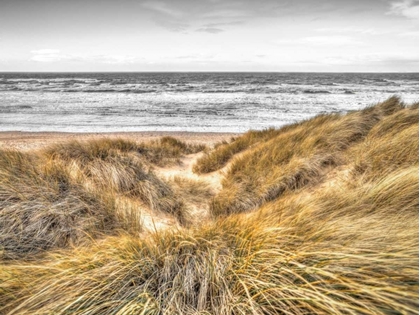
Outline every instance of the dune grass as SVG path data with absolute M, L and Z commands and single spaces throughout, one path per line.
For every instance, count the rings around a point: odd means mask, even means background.
M 219 169 L 223 168 L 234 155 L 245 150 L 259 142 L 264 141 L 273 137 L 282 131 L 271 128 L 261 131 L 250 130 L 242 136 L 237 138 L 233 138 L 230 143 L 226 142 L 216 144 L 215 150 L 207 152 L 204 156 L 200 158 L 194 166 L 193 171 L 198 174 L 210 173 Z
M 71 142 L 53 146 L 45 151 L 48 158 L 55 160 L 61 160 L 72 165 L 84 175 L 83 182 L 92 182 L 96 188 L 102 190 L 105 194 L 111 192 L 130 197 L 139 199 L 149 208 L 154 211 L 162 211 L 174 215 L 182 224 L 186 224 L 188 215 L 183 201 L 175 195 L 169 184 L 155 175 L 152 170 L 154 166 L 166 166 L 179 163 L 181 157 L 185 155 L 199 152 L 205 149 L 205 145 L 185 143 L 175 138 L 167 136 L 147 143 L 138 143 L 121 139 L 112 140 L 107 139 L 84 142 Z
M 53 164 L 64 162 L 72 168 L 82 182 L 91 182 L 95 188 L 104 191 L 122 194 L 126 196 L 137 197 L 143 201 L 147 206 L 154 210 L 159 210 L 170 212 L 178 207 L 177 203 L 170 187 L 151 172 L 149 165 L 145 163 L 144 155 L 137 152 L 142 150 L 145 145 L 137 145 L 134 143 L 123 140 L 106 140 L 90 141 L 85 143 L 73 142 L 50 148 L 46 151 L 47 158 L 51 159 Z M 163 160 L 160 151 L 156 159 Z M 146 160 L 154 160 L 148 157 Z
M 138 143 L 123 139 L 104 139 L 84 142 L 74 141 L 52 146 L 47 150 L 47 154 L 59 157 L 63 159 L 78 159 L 82 164 L 96 158 L 104 159 L 114 153 L 136 153 L 146 162 L 159 166 L 164 166 L 178 163 L 180 158 L 184 155 L 199 152 L 205 150 L 205 145 L 201 144 L 188 144 L 170 136 L 166 136 L 154 141 L 146 143 Z
M 180 196 L 185 200 L 191 203 L 200 205 L 201 204 L 207 204 L 212 197 L 214 197 L 214 193 L 212 188 L 209 183 L 208 183 L 203 180 L 199 180 L 191 179 L 179 176 L 176 176 L 170 180 L 171 186 L 176 194 Z
M 4 257 L 9 258 L 36 253 L 49 248 L 80 244 L 88 238 L 118 228 L 128 228 L 128 226 L 119 226 L 113 202 L 107 198 L 86 190 L 79 184 L 71 180 L 67 170 L 58 164 L 45 166 L 40 166 L 42 158 L 36 156 L 12 151 L 0 151 L 0 249 Z
M 215 198 L 212 205 L 212 213 L 216 216 L 248 211 L 257 208 L 265 202 L 275 199 L 286 191 L 298 189 L 307 185 L 312 185 L 322 180 L 323 176 L 332 169 L 345 161 L 345 152 L 351 147 L 363 141 L 373 127 L 386 117 L 404 109 L 404 105 L 396 98 L 391 98 L 385 102 L 370 108 L 345 115 L 335 114 L 322 115 L 300 123 L 283 128 L 281 133 L 249 150 L 239 158 L 235 159 L 228 170 L 223 183 L 223 189 Z M 415 139 L 408 139 L 415 144 Z
M 50 149 L 39 154 L 2 151 L 0 157 L 0 243 L 8 239 L 6 253 L 23 246 L 28 253 L 39 245 L 26 241 L 34 235 L 59 243 L 44 249 L 43 254 L 31 259 L 26 256 L 15 255 L 16 260 L 0 259 L 0 314 L 257 314 L 418 314 L 419 240 L 418 104 L 406 106 L 394 97 L 382 103 L 344 115 L 325 115 L 269 132 L 266 138 L 247 144 L 239 158 L 231 159 L 221 190 L 216 196 L 206 181 L 177 176 L 168 182 L 158 178 L 149 168 L 157 163 L 141 154 L 137 145 L 124 142 L 102 144 L 90 143 L 78 151 Z M 142 227 L 130 227 L 130 215 L 121 215 L 120 203 L 135 201 L 144 206 L 164 210 L 166 196 L 174 203 L 201 205 L 209 203 L 213 216 L 208 220 L 175 228 L 140 234 Z M 170 189 L 169 195 L 163 196 L 148 192 L 151 201 L 142 200 L 140 186 L 147 182 L 158 190 Z M 79 233 L 96 241 L 78 241 L 72 225 L 81 227 Z M 70 231 L 71 240 L 62 245 L 64 230 Z M 56 216 L 53 224 L 45 224 L 52 219 L 44 219 L 47 213 Z M 66 210 L 75 215 L 67 218 L 63 214 Z
M 414 105 L 404 109 L 384 118 L 373 128 L 364 141 L 354 148 L 354 153 L 350 153 L 349 156 L 353 156 L 355 163 L 355 171 L 363 175 L 369 179 L 377 177 L 383 173 L 413 165 L 418 165 L 419 137 L 419 132 L 418 128 L 419 120 L 419 112 L 418 105 Z
M 391 173 L 381 181 L 381 187 L 363 185 L 346 195 L 339 190 L 324 190 L 303 200 L 299 193 L 292 192 L 287 201 L 268 204 L 250 216 L 237 215 L 192 229 L 159 233 L 146 240 L 125 236 L 109 238 L 101 245 L 69 252 L 61 252 L 45 258 L 42 265 L 17 264 L 3 267 L 3 272 L 11 277 L 3 286 L 3 292 L 21 292 L 10 303 L 10 294 L 2 294 L 9 314 L 45 313 L 64 314 L 135 314 L 140 312 L 155 314 L 304 314 L 375 314 L 416 313 L 418 306 L 418 175 L 410 169 L 397 175 Z M 27 279 L 21 275 L 29 270 L 40 277 Z M 29 288 L 34 292 L 29 298 L 21 288 Z
M 0 151 L 0 249 L 4 259 L 31 255 L 48 249 L 80 245 L 91 239 L 120 230 L 131 231 L 136 234 L 142 230 L 139 208 L 135 201 L 140 201 L 143 206 L 153 211 L 161 211 L 175 215 L 179 221 L 185 223 L 186 213 L 184 202 L 175 195 L 170 185 L 156 176 L 150 169 L 149 163 L 159 165 L 171 162 L 185 154 L 202 150 L 200 146 L 188 145 L 169 136 L 149 144 L 141 144 L 121 139 L 114 140 L 106 139 L 83 142 L 72 142 L 56 145 L 36 153 L 23 153 L 15 151 Z M 120 202 L 125 197 L 127 202 Z

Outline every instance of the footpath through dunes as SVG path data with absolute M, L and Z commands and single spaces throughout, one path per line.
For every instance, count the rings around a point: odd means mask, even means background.
M 323 115 L 276 130 L 251 131 L 240 137 L 217 143 L 214 148 L 167 137 L 146 144 L 114 139 L 65 143 L 35 152 L 0 151 L 0 309 L 0 314 L 265 314 L 418 314 L 419 252 L 418 104 L 406 105 L 394 97 L 384 102 L 357 112 Z
M 203 157 L 204 153 L 200 152 L 198 153 L 190 154 L 185 156 L 181 158 L 178 164 L 168 167 L 155 168 L 157 174 L 168 179 L 172 179 L 177 177 L 181 177 L 187 179 L 199 181 L 202 181 L 209 185 L 215 193 L 220 191 L 222 178 L 223 170 L 217 170 L 213 172 L 204 174 L 197 174 L 193 172 L 193 168 L 199 159 Z
M 222 171 L 215 171 L 211 173 L 199 175 L 193 172 L 193 168 L 197 161 L 199 159 L 203 156 L 203 152 L 200 152 L 187 155 L 181 158 L 176 165 L 165 167 L 156 167 L 154 170 L 159 177 L 163 178 L 170 183 L 175 190 L 175 192 L 182 196 L 187 208 L 189 220 L 189 225 L 194 225 L 201 224 L 210 219 L 209 205 L 212 197 L 221 190 L 222 185 L 221 185 L 223 173 Z
M 208 201 L 191 202 L 175 197 L 170 184 L 164 181 L 171 176 L 171 181 L 179 184 L 175 187 L 184 186 L 184 196 L 198 191 L 188 191 L 188 187 L 201 184 L 188 172 L 199 153 L 191 153 L 204 149 L 203 143 L 210 145 L 230 138 L 235 134 L 148 132 L 138 133 L 88 134 L 45 133 L 13 133 L 5 132 L 0 134 L 0 154 L 5 167 L 1 170 L 4 193 L 3 216 L 9 213 L 5 210 L 10 206 L 23 208 L 23 204 L 29 209 L 3 222 L 11 223 L 9 229 L 22 229 L 22 234 L 29 233 L 28 238 L 44 244 L 35 246 L 30 242 L 30 252 L 35 252 L 61 244 L 73 243 L 78 244 L 88 230 L 84 225 L 63 228 L 67 231 L 64 236 L 50 235 L 60 240 L 48 240 L 49 236 L 43 236 L 38 240 L 39 232 L 43 229 L 50 234 L 56 233 L 46 228 L 37 226 L 32 232 L 29 224 L 24 228 L 20 219 L 27 221 L 30 211 L 38 207 L 37 203 L 42 199 L 42 207 L 67 206 L 64 192 L 75 189 L 95 200 L 93 204 L 99 203 L 96 208 L 100 210 L 105 203 L 104 213 L 93 219 L 88 219 L 88 226 L 107 223 L 102 229 L 97 225 L 98 230 L 130 229 L 128 225 L 133 225 L 144 233 L 170 228 L 180 228 L 179 221 L 183 215 L 187 216 L 187 202 L 190 211 L 198 212 L 207 217 L 208 210 L 205 205 Z M 36 214 L 36 218 L 55 225 L 55 220 L 49 216 L 59 217 L 65 221 L 77 221 L 80 217 L 75 210 L 65 214 L 55 210 L 55 214 L 48 213 Z M 206 180 L 215 177 L 208 188 L 201 188 L 205 193 L 198 194 L 198 198 L 209 196 L 220 186 L 220 179 L 216 176 L 205 176 Z M 30 192 L 31 197 L 20 193 L 14 205 L 6 201 L 14 198 L 10 191 Z M 178 174 L 183 176 L 174 179 L 174 168 L 186 163 L 186 167 L 179 169 Z M 51 206 L 41 194 L 49 195 L 56 200 Z M 119 216 L 118 221 L 127 221 L 122 225 L 112 223 L 113 219 L 107 217 Z M 71 198 L 74 202 L 85 199 L 77 194 Z M 164 170 L 157 177 L 151 169 Z M 84 203 L 80 206 L 83 213 L 89 206 Z M 23 173 L 15 180 L 12 176 L 17 176 L 16 169 Z M 73 239 L 75 229 L 80 229 L 77 238 Z M 166 134 L 175 135 L 188 143 L 176 139 Z M 179 182 L 182 177 L 194 182 Z M 4 240 L 3 248 L 9 248 L 8 241 Z M 29 176 L 22 187 L 21 181 Z M 2 254 L 7 255 L 12 254 L 6 250 Z M 27 236 L 20 240 L 23 244 Z

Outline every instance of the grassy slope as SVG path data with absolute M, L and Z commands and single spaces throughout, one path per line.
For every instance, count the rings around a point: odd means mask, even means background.
M 213 220 L 193 227 L 157 232 L 146 238 L 139 238 L 134 232 L 105 237 L 101 242 L 68 250 L 52 251 L 34 261 L 4 261 L 0 273 L 0 313 L 21 314 L 320 314 L 417 314 L 418 309 L 418 105 L 405 107 L 394 98 L 373 107 L 346 115 L 326 115 L 281 129 L 263 140 L 249 144 L 240 158 L 233 161 L 223 183 L 223 189 L 212 201 Z M 206 191 L 177 179 L 171 188 L 179 198 L 187 190 L 178 191 L 184 184 L 193 194 L 188 198 L 197 202 L 195 194 L 208 198 Z M 10 178 L 22 173 L 32 174 L 31 163 L 24 163 L 11 173 Z M 88 160 L 84 174 L 94 166 Z M 8 199 L 12 205 L 18 199 Z M 118 187 L 117 193 L 125 192 Z
M 5 258 L 13 258 L 35 253 L 52 248 L 83 244 L 92 238 L 107 234 L 114 234 L 115 230 L 125 230 L 135 234 L 141 231 L 139 205 L 154 211 L 161 211 L 175 215 L 181 222 L 185 220 L 185 206 L 182 199 L 177 197 L 169 184 L 157 177 L 150 169 L 152 165 L 163 165 L 177 162 L 181 156 L 202 149 L 202 147 L 188 145 L 170 137 L 165 137 L 159 141 L 146 144 L 138 144 L 124 140 L 101 140 L 85 142 L 72 142 L 56 145 L 37 153 L 22 153 L 14 151 L 0 151 L 0 253 Z
M 234 155 L 247 149 L 251 146 L 269 139 L 282 132 L 281 130 L 271 128 L 263 131 L 255 131 L 253 130 L 249 131 L 242 136 L 237 138 L 232 138 L 231 143 L 225 142 L 219 143 L 214 147 L 217 149 L 209 152 L 199 159 L 193 169 L 194 172 L 198 174 L 203 174 L 215 171 L 225 166 Z
M 393 98 L 372 108 L 348 114 L 344 116 L 337 114 L 322 115 L 306 121 L 287 127 L 278 135 L 251 148 L 240 158 L 234 161 L 228 171 L 223 182 L 223 190 L 215 199 L 212 206 L 213 215 L 227 215 L 255 209 L 267 201 L 275 199 L 286 191 L 300 188 L 320 181 L 326 173 L 346 160 L 347 150 L 364 139 L 372 128 L 382 119 L 402 109 L 402 105 L 397 98 Z

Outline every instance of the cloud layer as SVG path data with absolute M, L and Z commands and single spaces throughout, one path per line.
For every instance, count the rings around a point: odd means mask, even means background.
M 364 71 L 418 71 L 419 40 L 418 17 L 419 0 L 301 0 L 297 1 L 285 0 L 104 0 L 100 2 L 89 0 L 18 0 L 3 0 L 0 12 L 1 45 L 0 54 L 0 71 L 213 71 Z M 367 56 L 380 56 L 381 62 L 372 60 Z M 365 56 L 358 59 L 353 56 Z
M 40 49 L 31 51 L 32 57 L 29 59 L 32 61 L 50 63 L 58 62 L 62 61 L 73 62 L 77 63 L 78 62 L 90 62 L 110 64 L 131 64 L 137 62 L 141 60 L 141 58 L 137 58 L 133 56 L 123 55 L 99 55 L 77 54 L 67 54 L 61 53 L 61 51 L 57 49 Z
M 405 0 L 401 1 L 391 2 L 390 7 L 388 14 L 398 15 L 406 17 L 412 19 L 418 19 L 419 17 L 419 0 Z

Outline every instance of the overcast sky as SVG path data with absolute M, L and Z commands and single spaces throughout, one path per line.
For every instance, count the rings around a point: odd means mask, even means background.
M 404 71 L 419 72 L 419 1 L 410 0 L 178 0 L 5 0 L 0 0 L 0 71 L 346 71 L 350 72 L 379 71 Z

